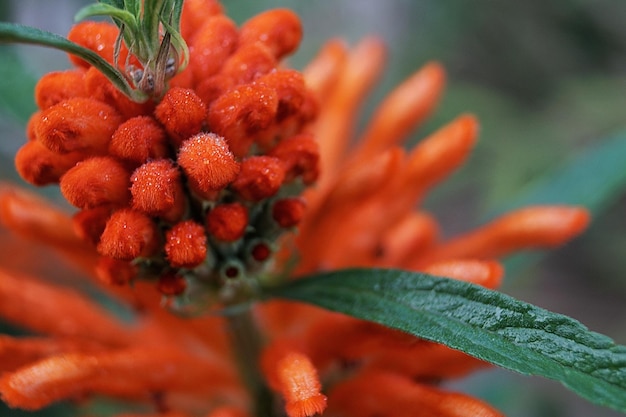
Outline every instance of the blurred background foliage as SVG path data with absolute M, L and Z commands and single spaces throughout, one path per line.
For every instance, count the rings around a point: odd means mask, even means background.
M 472 0 L 224 0 L 228 12 L 238 23 L 269 7 L 290 7 L 302 16 L 306 37 L 298 53 L 289 60 L 291 65 L 301 69 L 328 37 L 340 37 L 353 44 L 366 35 L 382 36 L 388 46 L 388 67 L 380 83 L 364 106 L 363 124 L 382 96 L 428 60 L 439 60 L 447 68 L 449 81 L 445 97 L 430 121 L 412 136 L 412 143 L 462 112 L 476 113 L 482 124 L 480 143 L 468 164 L 428 198 L 426 205 L 442 220 L 445 235 L 466 230 L 482 221 L 492 212 L 515 198 L 521 190 L 550 174 L 575 156 L 584 159 L 585 151 L 607 137 L 626 128 L 626 2 L 619 0 Z M 540 261 L 511 270 L 504 290 L 517 297 L 579 319 L 592 329 L 609 335 L 626 345 L 626 255 L 626 187 L 610 194 L 586 235 Z M 35 107 L 31 93 L 37 78 L 44 73 L 69 67 L 64 53 L 39 48 L 0 46 L 0 179 L 18 181 L 11 157 L 24 141 L 23 125 Z M 555 383 L 493 370 L 452 385 L 487 399 L 510 417 L 615 416 L 620 414 L 584 402 Z M 0 4 L 0 18 L 66 34 L 73 21 L 73 15 L 87 1 L 75 0 L 3 0 Z M 115 403 L 100 401 L 95 410 L 86 404 L 80 411 L 105 416 L 117 409 Z M 65 403 L 37 415 L 76 415 L 76 411 Z M 0 409 L 0 415 L 27 416 L 33 414 Z M 40 192 L 57 199 L 58 191 L 51 187 Z M 594 168 L 584 174 L 594 176 Z

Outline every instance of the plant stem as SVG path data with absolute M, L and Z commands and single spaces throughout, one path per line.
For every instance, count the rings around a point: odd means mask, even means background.
M 264 382 L 263 377 L 259 370 L 259 357 L 262 345 L 261 338 L 250 308 L 244 310 L 231 315 L 226 315 L 226 324 L 231 345 L 241 377 L 252 397 L 254 402 L 254 406 L 253 415 L 260 417 L 270 417 L 275 415 L 273 396 Z

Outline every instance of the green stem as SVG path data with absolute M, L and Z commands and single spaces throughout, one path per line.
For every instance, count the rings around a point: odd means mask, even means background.
M 259 369 L 259 358 L 262 345 L 261 337 L 256 324 L 249 308 L 231 315 L 226 315 L 226 324 L 231 345 L 241 377 L 252 397 L 254 402 L 254 406 L 253 415 L 261 417 L 269 417 L 277 415 L 274 406 L 273 396 L 265 383 Z

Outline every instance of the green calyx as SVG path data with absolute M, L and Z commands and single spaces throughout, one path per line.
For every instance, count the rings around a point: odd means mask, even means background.
M 87 6 L 78 12 L 74 19 L 79 20 L 95 16 L 109 16 L 120 29 L 120 35 L 115 46 L 115 65 L 117 69 L 121 64 L 125 69 L 125 75 L 138 91 L 146 95 L 159 99 L 165 91 L 167 81 L 179 71 L 186 67 L 188 60 L 188 49 L 180 33 L 180 19 L 182 11 L 183 0 L 101 0 L 97 3 Z M 134 55 L 141 67 L 118 62 L 119 54 L 122 40 L 126 45 L 130 53 L 129 57 Z

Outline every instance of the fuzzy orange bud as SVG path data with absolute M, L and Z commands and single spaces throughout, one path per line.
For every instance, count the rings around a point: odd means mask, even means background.
M 272 88 L 276 91 L 278 98 L 278 107 L 275 121 L 279 122 L 299 112 L 305 101 L 307 92 L 302 74 L 294 70 L 276 70 L 259 78 L 257 82 L 262 83 Z
M 146 215 L 140 212 L 126 208 L 113 213 L 107 222 L 98 247 L 98 251 L 101 255 L 120 260 L 129 261 L 141 256 L 149 256 L 155 253 L 159 246 L 159 232 L 155 223 Z
M 132 281 L 137 275 L 137 269 L 129 262 L 102 256 L 98 261 L 95 270 L 97 278 L 103 283 L 107 285 L 125 285 Z
M 37 141 L 29 141 L 20 148 L 16 154 L 15 159 L 15 165 L 18 172 L 23 179 L 34 185 L 41 186 L 53 183 L 58 183 L 62 175 L 84 158 L 84 155 L 79 152 L 73 152 L 65 154 L 59 154 L 50 150 Z
M 285 170 L 281 161 L 277 158 L 266 156 L 254 156 L 244 160 L 241 165 L 241 170 L 237 178 L 231 185 L 234 190 L 244 199 L 250 201 L 259 201 L 265 198 L 268 198 L 276 194 L 280 188 L 285 178 Z
M 71 98 L 55 105 L 43 111 L 40 119 L 35 128 L 35 134 L 38 140 L 54 152 L 65 153 L 75 151 L 87 151 L 91 153 L 103 153 L 107 151 L 111 136 L 121 122 L 121 118 L 114 108 L 97 100 L 89 98 Z
M 189 220 L 178 223 L 166 232 L 165 250 L 167 259 L 171 266 L 177 268 L 192 268 L 198 266 L 205 260 L 207 253 L 207 244 L 203 226 Z
M 37 83 L 35 87 L 35 101 L 38 107 L 43 110 L 72 97 L 87 97 L 87 93 L 85 87 L 83 79 L 85 70 L 79 69 L 65 71 L 53 72 L 44 75 Z
M 260 42 L 270 49 L 273 55 L 278 59 L 295 51 L 301 41 L 303 32 L 301 22 L 299 18 L 293 11 L 286 9 L 274 9 L 257 15 L 252 18 L 243 24 L 240 31 L 240 42 L 242 45 Z
M 221 72 L 233 78 L 236 84 L 246 84 L 254 81 L 259 77 L 272 71 L 278 65 L 270 50 L 264 45 L 258 42 L 253 44 L 244 45 L 240 48 L 224 62 Z
M 114 24 L 103 22 L 85 21 L 76 24 L 72 27 L 67 36 L 69 40 L 95 52 L 110 63 L 114 64 L 114 48 L 119 32 L 118 28 Z M 69 54 L 70 61 L 75 65 L 87 68 L 92 65 L 72 54 Z M 121 66 L 125 63 L 128 52 L 126 47 L 122 45 L 118 62 Z
M 111 206 L 101 206 L 90 209 L 82 210 L 76 213 L 72 218 L 74 231 L 78 237 L 82 239 L 83 241 L 92 243 L 95 247 L 99 242 L 108 220 L 112 212 Z
M 234 22 L 225 16 L 217 15 L 205 20 L 191 40 L 189 47 L 190 53 L 189 70 L 193 73 L 195 81 L 197 82 L 218 73 L 223 64 L 226 60 L 235 50 L 237 46 L 238 36 L 237 28 Z
M 157 283 L 157 290 L 164 295 L 168 296 L 172 296 L 179 295 L 183 293 L 187 286 L 186 280 L 180 275 L 171 273 L 167 273 L 167 274 L 160 276 Z
M 132 196 L 132 207 L 153 216 L 160 216 L 171 222 L 179 220 L 183 215 L 185 208 L 185 200 L 183 187 L 178 168 L 174 166 L 173 161 L 162 159 L 145 163 L 134 171 L 131 177 L 132 185 L 130 189 Z
M 285 409 L 289 417 L 309 417 L 324 411 L 326 407 L 327 397 L 320 392 L 321 386 L 316 370 L 307 356 L 296 352 L 290 352 L 277 362 L 277 381 L 279 385 L 281 393 L 285 400 Z
M 253 84 L 238 87 L 219 97 L 211 104 L 208 114 L 208 121 L 210 129 L 214 132 L 226 138 L 230 148 L 236 156 L 241 157 L 246 155 L 254 140 L 254 135 L 263 130 L 269 128 L 275 119 L 278 108 L 278 97 L 276 91 L 262 84 Z
M 187 0 L 183 3 L 183 7 L 181 17 L 181 32 L 183 39 L 192 39 L 196 31 L 206 22 L 208 17 L 221 14 L 223 12 L 223 8 L 218 0 Z
M 121 124 L 113 134 L 109 148 L 110 153 L 114 156 L 137 165 L 142 164 L 150 159 L 166 158 L 169 154 L 169 149 L 165 132 L 161 126 L 151 117 L 145 116 L 139 116 L 130 119 Z
M 188 138 L 200 132 L 206 116 L 206 107 L 202 101 L 193 90 L 177 87 L 169 89 L 161 101 L 156 108 L 155 113 L 156 118 L 161 122 L 170 136 L 175 147 L 179 147 L 182 142 Z
M 286 183 L 300 176 L 305 184 L 309 185 L 316 181 L 319 175 L 319 149 L 314 137 L 310 134 L 300 134 L 281 141 L 278 145 L 269 152 L 269 155 L 280 159 L 285 165 L 287 174 L 286 177 Z
M 239 172 L 240 167 L 223 137 L 210 133 L 201 133 L 185 141 L 179 150 L 178 162 L 187 176 L 191 187 L 202 196 L 211 196 L 215 191 L 219 191 L 234 180 Z
M 195 90 L 198 95 L 207 106 L 209 106 L 219 97 L 235 86 L 234 80 L 229 76 L 221 74 L 217 74 L 205 79 L 199 83 Z
M 129 173 L 120 162 L 111 157 L 92 157 L 81 162 L 71 169 L 61 178 L 60 185 L 61 191 L 65 198 L 74 206 L 85 209 L 103 205 L 124 205 L 130 200 L 129 185 Z
M 305 215 L 306 205 L 303 199 L 297 198 L 285 198 L 275 202 L 272 208 L 272 217 L 282 228 L 289 228 L 297 226 Z
M 242 238 L 248 225 L 248 211 L 245 206 L 239 203 L 231 203 L 229 204 L 220 204 L 215 207 L 207 214 L 206 223 L 207 229 L 212 236 L 217 239 L 222 241 L 231 242 Z

